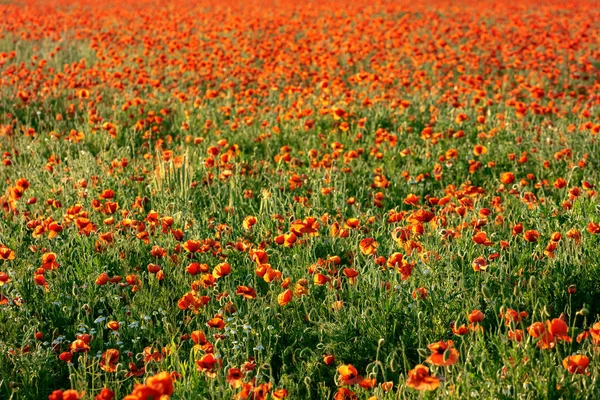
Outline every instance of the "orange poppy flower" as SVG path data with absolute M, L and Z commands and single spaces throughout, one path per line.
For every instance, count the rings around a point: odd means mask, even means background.
M 459 355 L 458 351 L 454 348 L 454 344 L 452 340 L 446 341 L 448 342 L 441 341 L 428 345 L 428 347 L 432 353 L 426 360 L 426 362 L 439 366 L 447 366 L 455 364 L 458 361 Z
M 569 229 L 566 234 L 566 235 L 568 238 L 573 240 L 578 244 L 580 243 L 582 239 L 582 235 L 581 232 L 576 229 Z
M 269 264 L 261 264 L 256 266 L 255 272 L 259 277 L 264 278 L 264 276 L 269 272 L 267 271 L 271 270 L 271 265 Z
M 155 362 L 159 362 L 162 360 L 163 356 L 158 350 L 157 348 L 154 348 L 150 346 L 143 348 L 144 359 L 144 363 Z
M 387 258 L 386 265 L 390 268 L 396 268 L 401 265 L 405 261 L 403 257 L 405 257 L 400 253 L 396 252 L 391 255 Z
M 178 307 L 183 310 L 190 310 L 197 314 L 202 306 L 206 305 L 210 300 L 209 296 L 204 296 L 198 297 L 196 291 L 192 291 L 185 294 L 179 299 L 178 303 Z
M 307 287 L 308 281 L 303 280 L 299 280 L 294 286 L 293 290 L 295 295 L 299 297 L 301 297 L 309 294 L 309 291 Z
M 418 206 L 419 202 L 419 197 L 414 194 L 410 193 L 404 200 L 404 204 L 415 206 Z
M 277 244 L 282 245 L 285 247 L 293 247 L 293 246 L 297 241 L 298 237 L 297 236 L 294 232 L 284 234 L 278 236 L 274 239 Z
M 186 271 L 191 275 L 196 275 L 200 273 L 205 273 L 209 271 L 209 266 L 206 264 L 195 263 L 191 263 L 186 267 Z
M 367 256 L 371 255 L 375 253 L 378 246 L 378 243 L 372 238 L 366 238 L 360 241 L 360 249 L 363 254 Z
M 351 281 L 359 275 L 359 273 L 356 269 L 352 268 L 344 268 L 343 273 L 343 274 L 349 278 L 350 278 Z
M 363 388 L 369 390 L 373 389 L 377 384 L 377 382 L 375 378 L 365 378 L 358 384 Z
M 500 180 L 504 185 L 512 184 L 516 179 L 515 175 L 511 172 L 505 172 L 500 174 Z
M 3 272 L 0 272 L 0 286 L 4 286 L 3 285 L 8 283 L 11 280 L 7 273 Z
M 479 310 L 474 310 L 469 314 L 468 318 L 470 323 L 477 323 L 481 322 L 484 318 L 484 313 Z
M 472 239 L 474 243 L 481 245 L 488 246 L 492 246 L 493 242 L 488 239 L 486 233 L 482 231 L 481 231 L 474 235 Z
M 119 329 L 120 327 L 119 323 L 116 321 L 109 321 L 107 324 L 107 328 L 113 331 L 115 331 Z
M 330 236 L 334 237 L 347 238 L 349 235 L 349 230 L 347 229 L 342 228 L 338 222 L 335 222 L 331 225 L 330 230 Z
M 340 377 L 340 383 L 343 385 L 352 385 L 354 384 L 359 383 L 364 379 L 358 373 L 358 372 L 354 366 L 350 364 L 342 365 L 337 368 L 337 371 Z
M 88 334 L 77 334 L 76 337 L 76 339 L 82 340 L 87 344 L 89 344 L 91 342 L 92 336 Z
M 344 109 L 340 107 L 334 106 L 331 110 L 334 120 L 338 120 L 343 119 L 345 118 L 347 114 L 345 110 Z
M 161 395 L 162 396 L 168 396 L 172 395 L 174 390 L 173 381 L 173 376 L 168 372 L 164 371 L 157 374 L 146 379 L 145 385 Z
M 66 362 L 70 362 L 73 356 L 73 353 L 71 352 L 63 352 L 59 355 L 59 359 L 62 361 Z
M 282 275 L 280 271 L 269 267 L 263 276 L 264 281 L 268 283 L 270 282 L 277 281 L 281 279 Z
M 472 267 L 475 272 L 486 271 L 487 271 L 488 267 L 488 263 L 486 259 L 484 257 L 480 256 L 476 258 L 475 258 L 472 263 Z
M 427 289 L 423 287 L 418 287 L 420 288 L 416 288 L 412 293 L 412 295 L 413 299 L 417 300 L 418 299 L 424 299 L 426 298 L 428 294 L 428 290 Z
M 342 309 L 344 304 L 342 300 L 337 300 L 339 301 L 334 301 L 332 304 L 332 308 L 334 311 L 338 311 Z
M 212 276 L 216 278 L 221 278 L 226 276 L 230 274 L 231 272 L 231 267 L 229 263 L 224 262 L 224 263 L 217 264 L 213 270 L 212 275 Z
M 234 388 L 238 388 L 242 386 L 244 374 L 243 373 L 239 368 L 230 368 L 228 371 L 226 378 L 227 382 Z
M 293 292 L 289 289 L 285 291 L 278 295 L 277 299 L 280 306 L 284 306 L 289 303 L 292 300 Z
M 404 260 L 402 264 L 397 268 L 397 273 L 398 271 L 401 275 L 401 280 L 405 281 L 409 279 L 412 274 L 414 267 L 414 263 L 409 263 Z
M 291 227 L 291 231 L 298 237 L 305 235 L 314 236 L 318 236 L 319 234 L 318 230 L 320 229 L 320 225 L 316 217 L 308 217 L 303 220 L 299 220 L 292 223 Z
M 534 243 L 537 242 L 538 238 L 540 237 L 540 233 L 538 231 L 534 230 L 527 230 L 523 235 L 523 236 L 526 241 Z
M 348 389 L 349 388 L 342 387 L 337 390 L 334 396 L 334 400 L 354 400 L 358 399 L 358 398 L 355 393 Z
M 56 258 L 57 258 L 55 253 L 46 253 L 42 255 L 42 268 L 45 270 L 53 270 L 58 268 L 59 266 L 58 262 L 56 262 Z
M 515 341 L 519 343 L 523 341 L 524 337 L 524 333 L 523 330 L 519 329 L 514 329 L 516 330 L 510 330 L 508 331 L 508 335 L 509 339 Z
M 237 294 L 245 298 L 246 299 L 255 299 L 257 296 L 256 292 L 253 288 L 246 286 L 238 286 L 236 293 Z
M 207 343 L 206 337 L 204 333 L 202 331 L 198 330 L 191 332 L 191 338 L 193 342 L 197 345 L 203 345 Z
M 407 386 L 417 390 L 434 390 L 438 388 L 440 383 L 440 379 L 436 377 L 431 376 L 427 367 L 418 363 L 415 368 L 409 371 L 408 376 L 407 383 L 406 381 Z
M 55 222 L 53 220 L 48 226 L 48 230 L 49 230 L 48 234 L 48 238 L 51 239 L 55 238 L 63 229 L 63 227 Z
M 391 268 L 396 268 L 397 272 L 401 274 L 401 280 L 405 280 L 409 279 L 412 274 L 414 267 L 414 263 L 409 263 L 404 259 L 402 254 L 398 253 L 393 253 L 387 260 L 386 265 Z
M 15 252 L 8 248 L 3 245 L 0 245 L 0 259 L 5 261 L 7 260 L 11 260 L 15 258 Z
M 266 251 L 264 250 L 254 250 L 250 249 L 249 254 L 252 260 L 253 261 L 259 265 L 264 264 L 268 262 L 268 255 Z
M 281 388 L 276 390 L 275 390 L 271 393 L 272 397 L 276 400 L 281 400 L 287 398 L 289 393 L 288 392 L 286 389 Z
M 588 331 L 591 338 L 592 343 L 595 345 L 600 345 L 600 322 L 596 322 L 590 327 Z
M 38 285 L 44 287 L 46 291 L 49 291 L 49 285 L 45 277 L 40 271 L 36 271 L 34 274 L 34 282 Z M 45 270 L 42 269 L 41 272 Z
M 249 216 L 245 217 L 242 224 L 244 229 L 247 230 L 251 230 L 253 226 L 257 223 L 257 218 L 253 216 Z
M 465 324 L 464 326 L 464 324 L 458 327 L 455 326 L 453 322 L 451 326 L 452 332 L 456 335 L 464 335 L 468 333 L 469 331 L 469 330 Z
M 360 223 L 359 219 L 355 218 L 348 218 L 344 224 L 344 227 L 350 229 L 356 229 L 360 227 Z
M 90 346 L 85 341 L 81 339 L 78 339 L 71 343 L 70 348 L 71 352 L 75 353 L 78 352 L 86 352 L 90 350 Z
M 558 340 L 562 340 L 570 343 L 572 340 L 568 333 L 569 328 L 567 324 L 563 320 L 559 318 L 555 318 L 551 321 L 547 321 L 547 325 L 549 333 Z
M 562 238 L 562 234 L 561 236 L 560 232 L 553 232 L 551 236 L 551 240 L 554 242 L 559 242 Z
M 504 318 L 506 326 L 510 326 L 512 323 L 517 324 L 523 319 L 528 317 L 528 316 L 527 312 L 521 311 L 523 312 L 519 312 L 513 309 L 509 308 L 507 308 L 505 312 L 503 314 L 499 315 Z
M 120 352 L 116 349 L 109 349 L 103 353 L 99 364 L 101 369 L 107 372 L 116 372 L 117 366 L 119 360 Z
M 114 400 L 115 396 L 114 392 L 106 387 L 102 389 L 99 394 L 94 397 L 94 400 Z
M 48 399 L 51 400 L 78 400 L 83 398 L 85 393 L 80 393 L 75 390 L 55 390 L 49 395 Z
M 192 253 L 196 253 L 200 251 L 202 246 L 202 242 L 200 241 L 192 240 L 188 240 L 183 244 L 183 248 L 187 251 Z
M 200 360 L 196 360 L 196 364 L 197 368 L 200 372 L 204 372 L 208 377 L 216 377 L 216 367 L 221 365 L 222 360 L 218 359 L 211 353 L 204 355 Z
M 214 328 L 222 330 L 225 326 L 225 323 L 221 316 L 215 316 L 214 318 L 210 319 L 207 323 L 208 326 Z
M 522 233 L 523 231 L 523 224 L 521 223 L 517 223 L 519 224 L 514 225 L 511 231 L 512 235 L 514 236 Z
M 551 332 L 547 330 L 545 324 L 541 322 L 535 322 L 527 328 L 528 334 L 533 338 L 538 339 L 537 346 L 542 349 L 546 349 L 553 348 L 556 342 Z
M 149 264 L 148 263 L 147 269 L 149 273 L 154 274 L 155 274 L 161 270 L 161 267 L 155 264 L 151 264 L 153 263 Z
M 313 282 L 314 284 L 319 286 L 324 285 L 329 282 L 330 282 L 331 279 L 325 275 L 320 273 L 316 273 L 313 278 Z
M 564 368 L 572 374 L 586 374 L 590 361 L 588 357 L 584 355 L 579 355 L 575 355 L 569 356 L 563 359 L 562 364 Z
M 409 223 L 414 224 L 421 223 L 425 223 L 429 222 L 434 219 L 435 215 L 433 212 L 422 209 L 420 209 L 411 214 L 407 219 Z
M 589 224 L 588 222 L 587 228 L 588 232 L 592 234 L 600 234 L 600 224 L 594 222 L 590 222 Z
M 480 145 L 475 145 L 473 149 L 473 153 L 475 156 L 479 156 L 487 154 L 488 150 L 486 146 Z

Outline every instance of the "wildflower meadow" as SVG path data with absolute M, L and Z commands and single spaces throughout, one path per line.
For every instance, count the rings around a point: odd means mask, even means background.
M 600 108 L 600 7 L 595 0 L 419 0 L 163 0 L 7 0 L 0 3 L 0 399 L 98 400 L 237 399 L 600 399 Z

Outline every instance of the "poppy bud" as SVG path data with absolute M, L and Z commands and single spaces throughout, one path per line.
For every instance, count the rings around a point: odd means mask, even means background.
M 583 308 L 579 311 L 578 312 L 579 315 L 586 317 L 586 316 L 589 315 L 589 311 L 590 312 L 588 308 L 585 307 Z
M 330 366 L 334 364 L 335 362 L 335 358 L 333 355 L 329 355 L 327 354 L 323 356 L 323 360 L 326 365 Z
M 488 287 L 486 286 L 482 286 L 482 290 L 481 290 L 483 295 L 485 299 L 487 299 L 491 298 L 491 293 Z
M 393 387 L 393 381 L 389 381 L 381 384 L 381 387 L 384 392 L 386 392 L 390 391 Z
M 116 321 L 111 321 L 107 323 L 107 328 L 114 331 L 118 330 L 120 328 L 120 324 Z
M 568 289 L 568 293 L 571 294 L 575 294 L 576 292 L 576 285 L 572 284 L 573 285 L 569 285 Z

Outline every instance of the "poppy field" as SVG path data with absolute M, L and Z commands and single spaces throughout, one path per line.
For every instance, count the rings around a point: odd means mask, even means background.
M 236 1 L 18 0 L 0 3 L 0 399 L 100 400 L 201 399 L 600 399 L 600 76 L 600 9 L 594 0 L 571 1 L 409 0 Z

